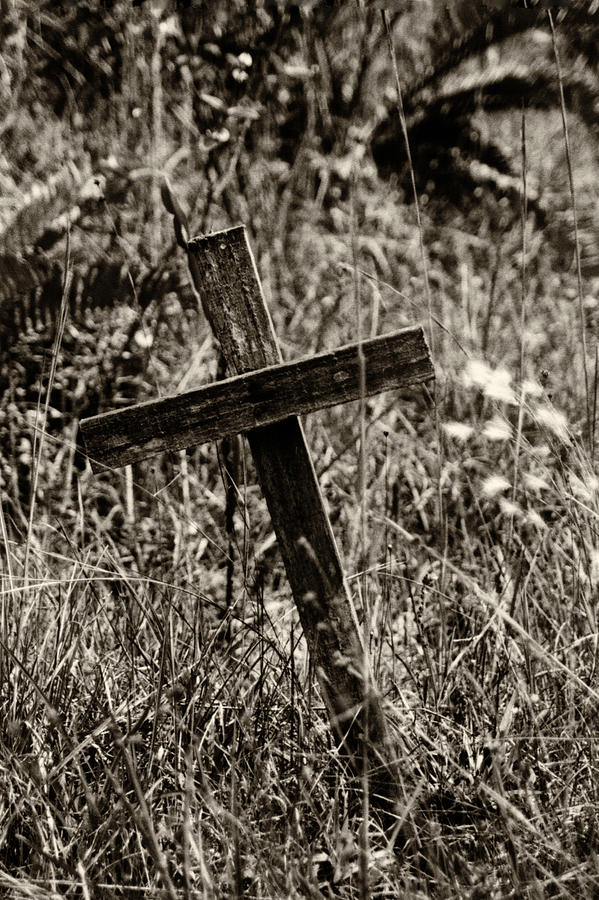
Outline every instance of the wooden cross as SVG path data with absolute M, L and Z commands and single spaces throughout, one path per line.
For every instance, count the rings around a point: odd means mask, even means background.
M 188 242 L 189 267 L 206 315 L 234 377 L 186 393 L 95 416 L 80 423 L 93 469 L 122 466 L 165 450 L 180 449 L 242 431 L 247 434 L 257 473 L 271 516 L 300 620 L 333 726 L 356 773 L 361 773 L 365 758 L 369 766 L 371 792 L 379 807 L 389 809 L 397 798 L 397 781 L 380 700 L 365 672 L 365 654 L 339 556 L 298 415 L 386 390 L 426 382 L 435 376 L 422 328 L 409 328 L 292 363 L 284 364 L 243 225 Z

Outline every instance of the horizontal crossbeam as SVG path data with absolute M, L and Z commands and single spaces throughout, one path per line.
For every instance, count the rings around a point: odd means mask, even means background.
M 423 330 L 419 326 L 404 329 L 290 363 L 283 363 L 229 378 L 195 390 L 91 417 L 80 423 L 93 469 L 98 472 L 103 466 L 118 467 L 149 457 L 161 451 L 182 449 L 274 423 L 290 416 L 302 415 L 341 403 L 359 399 L 363 390 L 365 396 L 373 396 L 383 391 L 410 386 L 433 379 L 434 372 Z M 361 389 L 360 345 L 363 353 L 365 380 Z

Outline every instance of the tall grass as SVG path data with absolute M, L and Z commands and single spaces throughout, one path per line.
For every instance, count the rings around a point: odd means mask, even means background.
M 77 330 L 63 301 L 43 382 L 2 411 L 3 447 L 13 447 L 0 472 L 0 893 L 10 897 L 418 897 L 593 896 L 599 891 L 596 757 L 599 643 L 597 626 L 599 482 L 588 430 L 581 320 L 588 340 L 597 328 L 597 283 L 581 284 L 580 269 L 563 270 L 523 211 L 510 221 L 504 206 L 482 205 L 476 215 L 406 204 L 400 190 L 379 181 L 367 152 L 351 172 L 351 137 L 328 162 L 305 147 L 287 184 L 281 184 L 282 162 L 260 157 L 260 187 L 241 143 L 220 195 L 253 213 L 256 255 L 286 358 L 426 318 L 435 330 L 436 409 L 427 395 L 384 396 L 310 417 L 305 428 L 362 623 L 372 671 L 384 698 L 402 782 L 401 820 L 386 833 L 369 809 L 367 785 L 348 770 L 331 734 L 246 445 L 240 440 L 234 466 L 207 446 L 94 478 L 76 446 L 76 423 L 58 418 L 53 406 L 57 385 L 85 384 L 89 367 L 65 380 L 65 338 Z M 181 311 L 168 297 L 166 313 L 146 312 L 149 344 L 137 395 L 208 381 L 216 369 L 206 325 L 191 314 L 178 331 L 172 324 Z M 595 172 L 578 166 L 573 147 L 588 150 L 577 124 L 569 119 L 570 149 L 548 159 L 538 113 L 517 115 L 500 119 L 527 176 L 548 166 L 567 199 L 575 182 L 592 192 Z M 157 166 L 177 145 L 149 78 L 154 117 L 147 135 L 136 118 L 125 142 L 140 130 Z M 164 214 L 150 185 L 141 222 L 130 205 L 119 212 L 128 235 Z M 122 309 L 98 324 L 98 349 L 131 326 Z M 393 841 L 405 823 L 412 823 L 413 845 L 406 854 Z M 225 207 L 202 210 L 215 227 L 228 221 Z M 560 115 L 541 119 L 546 132 L 561 134 Z M 330 185 L 299 196 L 293 184 L 312 185 Z M 192 174 L 186 194 L 209 183 Z M 273 221 L 286 226 L 273 241 Z

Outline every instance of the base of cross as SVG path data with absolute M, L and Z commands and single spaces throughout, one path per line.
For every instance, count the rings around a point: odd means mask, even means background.
M 360 784 L 367 773 L 372 809 L 378 811 L 386 827 L 397 828 L 408 841 L 410 828 L 400 817 L 410 799 L 402 796 L 398 752 L 391 746 L 383 708 L 371 675 L 342 565 L 298 415 L 337 403 L 433 380 L 434 371 L 422 328 L 410 328 L 294 363 L 282 363 L 280 350 L 244 227 L 236 227 L 188 242 L 189 271 L 232 378 L 177 397 L 166 398 L 82 421 L 81 426 L 93 467 L 124 465 L 165 449 L 178 449 L 240 431 L 246 432 L 261 487 L 269 510 L 312 661 L 340 749 Z

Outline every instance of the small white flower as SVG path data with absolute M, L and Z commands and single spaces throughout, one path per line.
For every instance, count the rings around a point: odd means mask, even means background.
M 507 440 L 511 437 L 512 431 L 510 424 L 500 417 L 496 416 L 485 424 L 483 431 L 483 434 L 488 440 L 495 441 Z
M 522 385 L 522 394 L 526 397 L 530 397 L 537 398 L 543 396 L 543 389 L 541 385 L 536 381 L 529 379 L 525 379 Z
M 516 503 L 503 497 L 499 498 L 499 505 L 502 512 L 505 516 L 521 517 L 523 512 L 520 506 Z
M 569 442 L 569 435 L 566 416 L 550 404 L 538 404 L 533 413 L 538 424 L 544 426 L 551 431 L 561 440 L 565 442 Z
M 138 329 L 134 335 L 134 340 L 138 347 L 142 349 L 146 349 L 152 346 L 153 342 L 153 338 L 152 334 L 148 331 L 143 329 Z
M 487 363 L 482 360 L 470 359 L 465 368 L 463 375 L 464 384 L 468 387 L 475 386 L 482 387 L 486 384 L 490 376 L 491 370 Z
M 530 525 L 540 530 L 546 529 L 546 524 L 539 513 L 535 510 L 528 510 L 525 517 L 525 522 Z
M 160 22 L 159 30 L 163 38 L 164 37 L 179 36 L 181 32 L 179 26 L 177 16 L 173 15 Z
M 590 474 L 583 479 L 571 473 L 569 475 L 569 484 L 573 495 L 584 502 L 590 503 L 596 495 L 599 487 L 599 479 L 594 475 Z
M 485 395 L 493 399 L 510 404 L 516 404 L 516 398 L 513 390 L 510 385 L 511 375 L 507 369 L 501 368 L 494 371 L 486 386 L 484 388 Z
M 590 553 L 590 557 L 589 576 L 591 581 L 596 585 L 599 581 L 599 548 L 593 548 Z
M 591 498 L 590 492 L 584 482 L 577 476 L 570 472 L 569 477 L 569 486 L 573 495 L 579 499 L 589 501 Z
M 545 479 L 535 474 L 527 472 L 523 474 L 523 480 L 526 487 L 532 491 L 538 491 L 546 489 L 549 489 L 549 485 Z
M 463 379 L 466 386 L 478 386 L 489 398 L 512 404 L 516 402 L 515 394 L 510 385 L 512 374 L 505 368 L 492 369 L 485 361 L 472 359 L 468 361 L 464 374 Z
M 504 491 L 510 488 L 511 486 L 508 480 L 503 475 L 491 475 L 482 483 L 482 491 L 485 496 L 491 498 Z
M 459 441 L 465 441 L 470 438 L 474 431 L 473 427 L 465 423 L 457 422 L 451 422 L 443 423 L 443 429 L 448 436 Z

